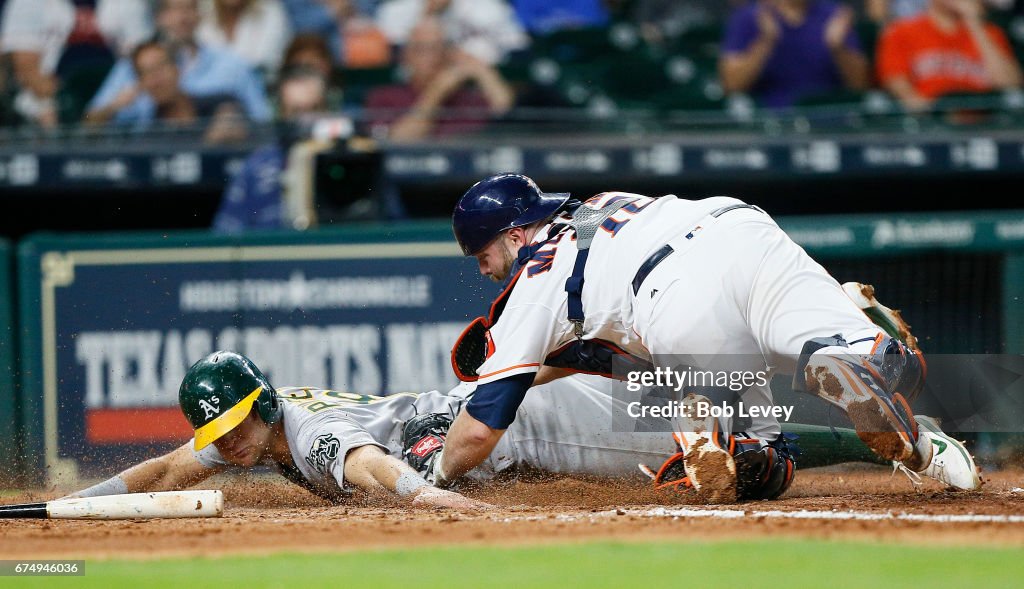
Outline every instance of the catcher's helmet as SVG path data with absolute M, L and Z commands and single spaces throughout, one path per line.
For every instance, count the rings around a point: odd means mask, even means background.
M 470 256 L 478 253 L 505 230 L 526 225 L 549 218 L 569 200 L 570 195 L 565 193 L 543 193 L 533 180 L 523 175 L 507 173 L 490 177 L 475 184 L 462 196 L 455 207 L 452 219 L 454 234 L 465 255 Z
M 195 431 L 195 449 L 200 450 L 238 426 L 248 416 L 254 405 L 264 423 L 272 424 L 280 419 L 281 407 L 275 391 L 263 373 L 246 357 L 233 352 L 217 351 L 197 362 L 187 371 L 179 390 L 179 406 Z

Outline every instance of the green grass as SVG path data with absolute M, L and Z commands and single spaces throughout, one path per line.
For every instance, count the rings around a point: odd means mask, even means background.
M 248 589 L 267 587 L 426 588 L 537 587 L 561 589 L 613 587 L 617 589 L 646 586 L 691 587 L 779 586 L 788 589 L 807 587 L 835 589 L 875 587 L 954 588 L 1017 586 L 1024 574 L 1024 560 L 1019 549 L 859 543 L 778 539 L 769 541 L 695 543 L 666 542 L 652 543 L 604 542 L 509 548 L 455 547 L 328 554 L 283 554 L 266 557 L 238 557 L 215 559 L 86 562 L 86 576 L 71 578 L 24 578 L 0 577 L 0 585 L 100 587 L 241 587 Z

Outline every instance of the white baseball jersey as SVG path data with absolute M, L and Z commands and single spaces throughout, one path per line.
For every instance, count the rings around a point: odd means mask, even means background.
M 782 231 L 768 215 L 753 208 L 738 208 L 712 217 L 711 212 L 742 202 L 725 196 L 693 201 L 667 196 L 656 199 L 624 193 L 604 193 L 583 205 L 600 209 L 615 199 L 629 199 L 631 203 L 612 215 L 595 234 L 585 268 L 582 300 L 585 318 L 583 339 L 605 340 L 638 357 L 656 360 L 684 356 L 690 365 L 708 370 L 758 372 L 791 374 L 805 341 L 840 334 L 849 342 L 872 340 L 880 331 L 843 292 L 839 284 Z M 478 371 L 481 391 L 467 409 L 473 417 L 499 429 L 515 405 L 518 384 L 503 379 L 536 371 L 548 356 L 575 338 L 567 313 L 566 281 L 571 275 L 578 254 L 570 231 L 540 250 L 519 274 L 500 317 L 490 329 L 488 356 Z M 772 441 L 782 431 L 775 416 L 758 416 L 742 426 L 746 434 Z M 631 284 L 646 259 L 667 244 L 674 250 L 647 273 L 637 293 Z M 739 395 L 744 405 L 772 406 L 770 387 L 754 385 Z M 721 419 L 724 432 L 734 432 L 731 419 Z M 535 244 L 547 238 L 550 225 L 539 232 Z
M 649 359 L 650 353 L 633 327 L 634 319 L 631 283 L 639 268 L 650 255 L 680 234 L 697 228 L 700 220 L 716 209 L 741 202 L 733 198 L 717 197 L 697 201 L 683 200 L 671 195 L 657 198 L 618 192 L 607 192 L 591 198 L 583 206 L 599 209 L 617 200 L 626 199 L 630 202 L 604 222 L 592 242 L 584 276 L 585 280 L 582 295 L 585 319 L 583 338 L 607 341 L 638 357 Z M 574 234 L 570 231 L 545 246 L 522 270 L 499 320 L 489 331 L 494 350 L 478 370 L 480 385 L 517 374 L 535 372 L 551 352 L 575 339 L 572 326 L 567 317 L 566 279 L 571 276 L 577 253 Z M 545 240 L 552 225 L 548 225 L 534 237 L 535 244 Z M 565 222 L 567 218 L 561 217 L 554 222 Z

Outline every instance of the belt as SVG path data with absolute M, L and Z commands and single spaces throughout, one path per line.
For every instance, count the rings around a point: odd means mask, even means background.
M 635 297 L 636 296 L 644 281 L 651 272 L 666 258 L 675 251 L 670 245 L 666 244 L 653 253 L 641 264 L 632 281 L 632 288 Z M 713 218 L 717 218 L 726 213 L 734 210 L 745 209 L 752 209 L 764 214 L 764 211 L 755 205 L 740 203 L 719 208 L 711 212 L 708 216 Z M 686 238 L 689 239 L 693 237 L 693 232 L 686 234 Z

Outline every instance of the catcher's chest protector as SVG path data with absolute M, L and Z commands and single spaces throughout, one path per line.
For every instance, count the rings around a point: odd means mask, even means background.
M 585 267 L 591 245 L 599 227 L 619 209 L 635 201 L 635 198 L 622 198 L 614 201 L 599 209 L 579 205 L 567 223 L 555 224 L 550 230 L 548 239 L 520 249 L 508 284 L 492 304 L 488 316 L 475 319 L 461 334 L 452 351 L 452 366 L 458 378 L 465 382 L 477 381 L 477 370 L 493 352 L 494 345 L 488 330 L 497 322 L 526 264 L 537 257 L 541 249 L 567 231 L 575 232 L 578 251 L 571 276 L 566 282 L 568 321 L 573 324 L 576 338 L 548 355 L 545 361 L 546 365 L 582 373 L 603 375 L 609 377 L 613 375 L 612 358 L 619 357 L 627 371 L 651 369 L 652 363 L 629 354 L 610 342 L 596 339 L 583 340 L 584 322 L 582 295 Z

